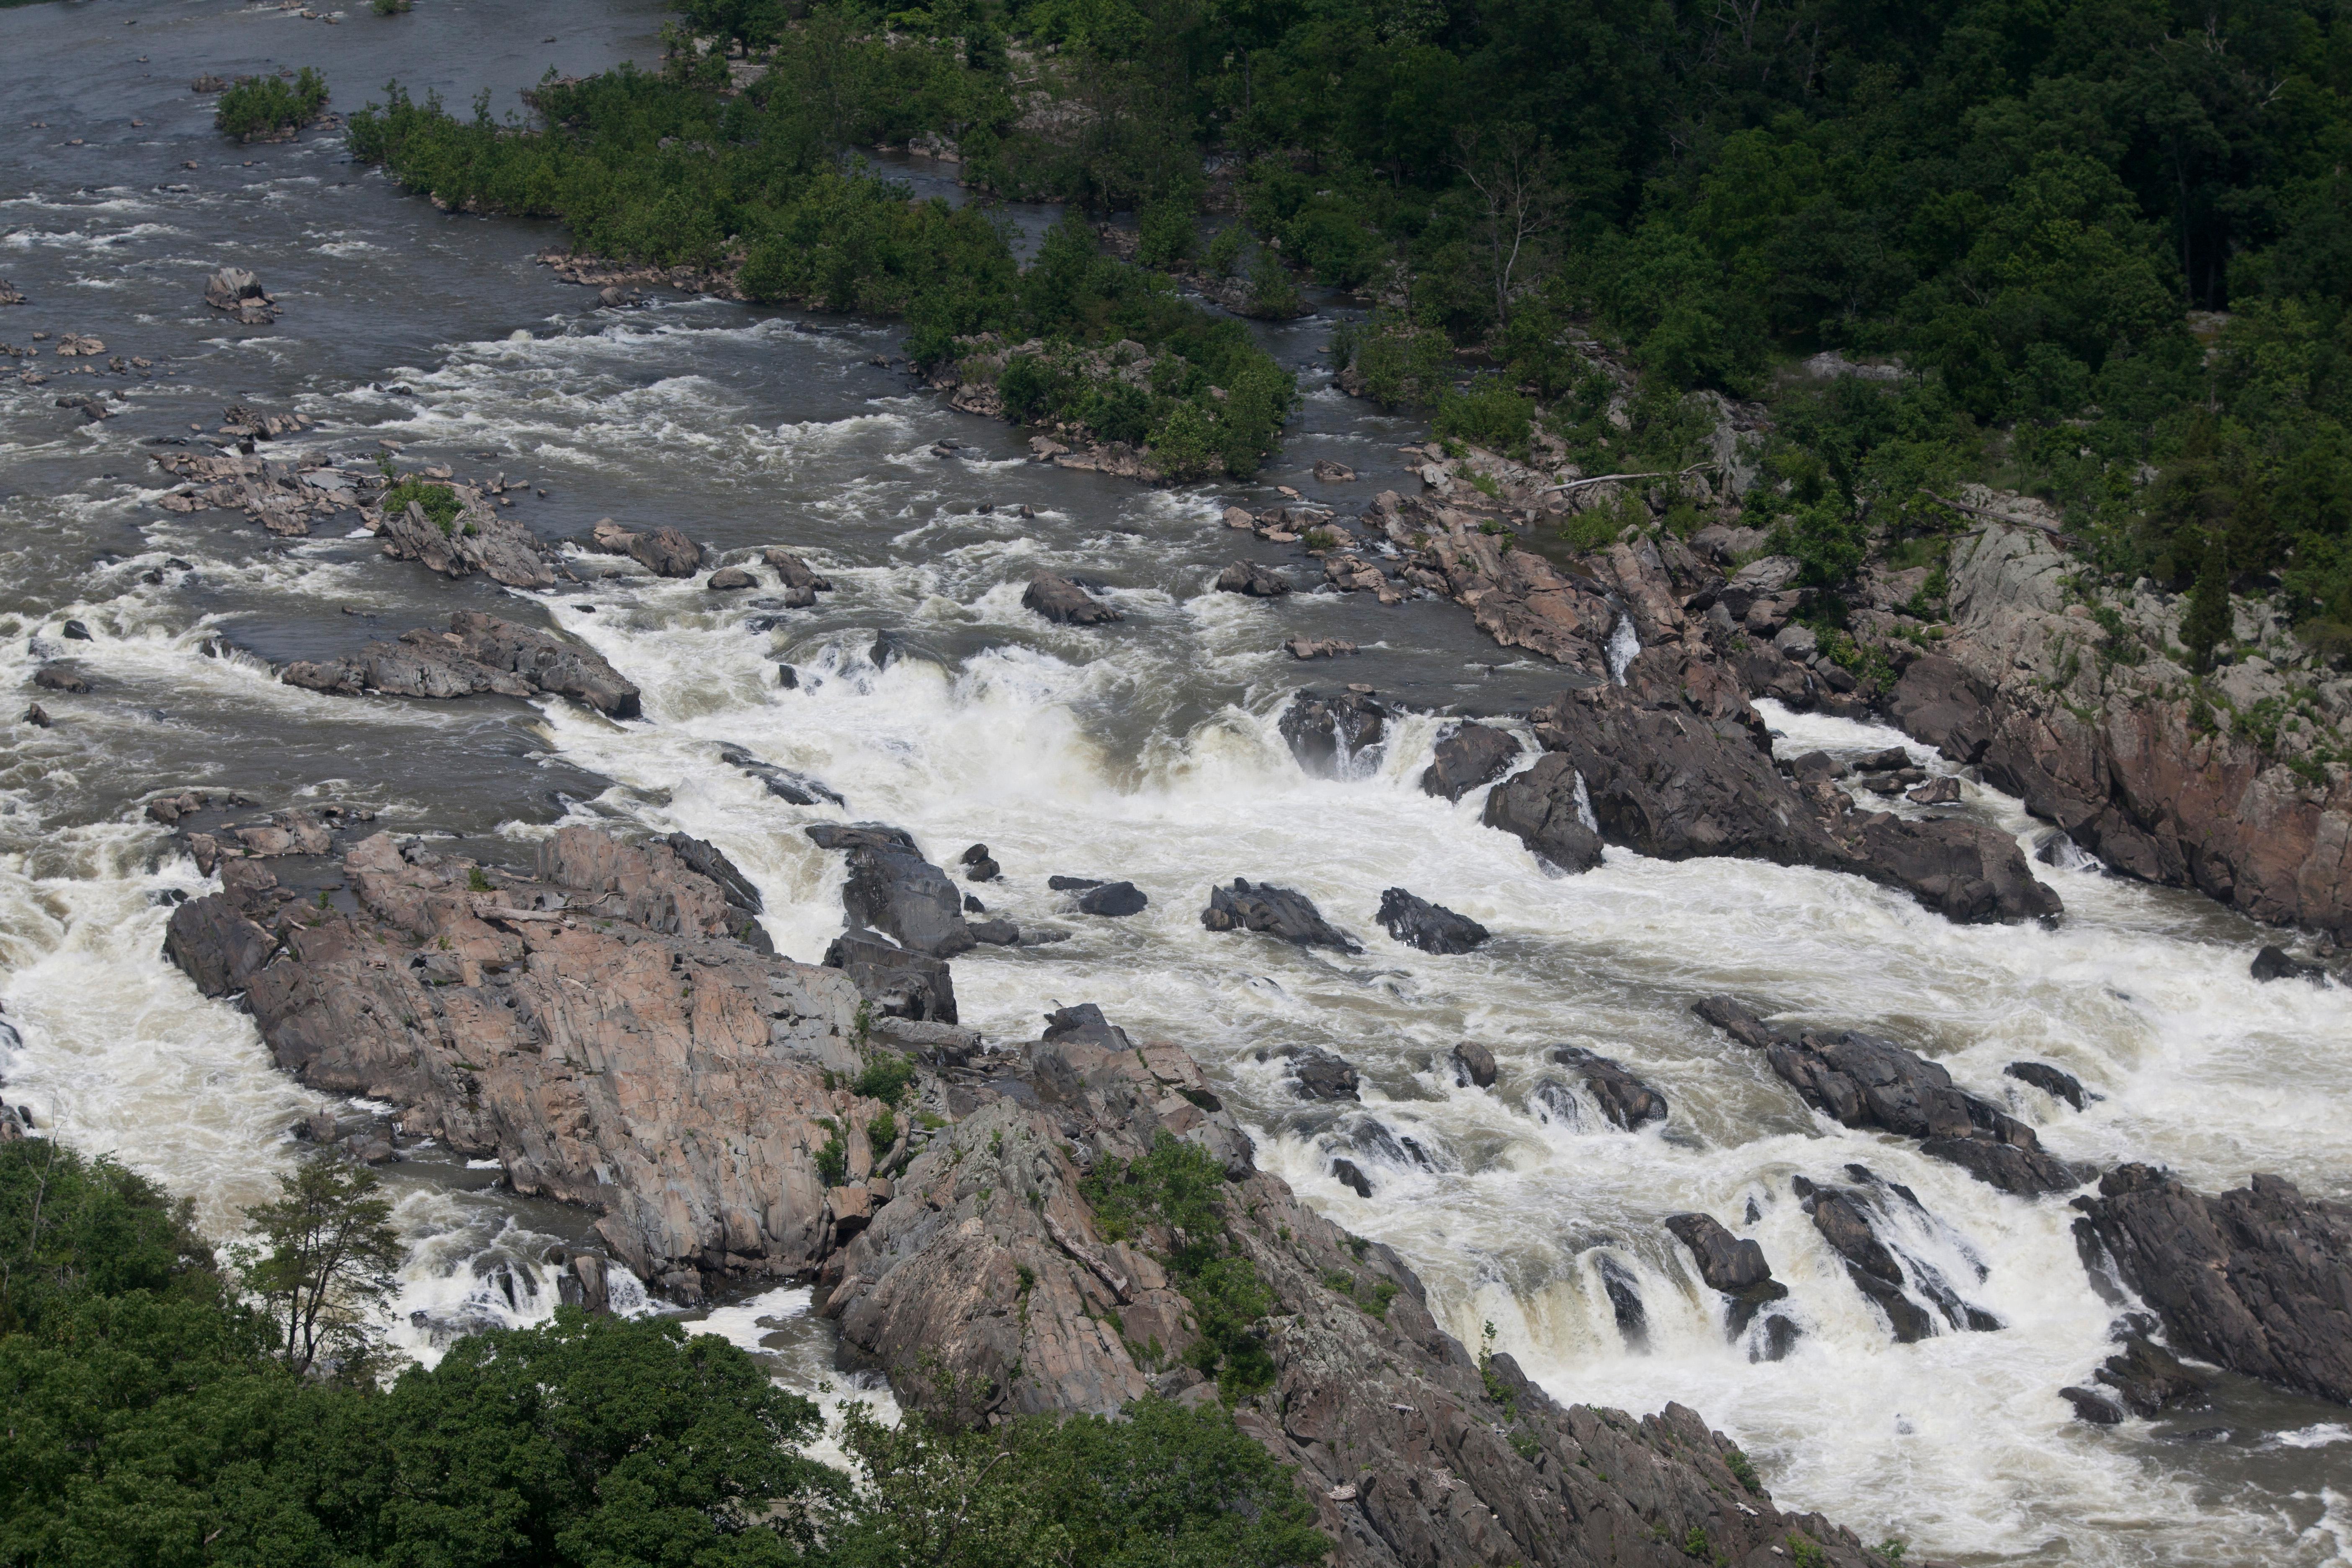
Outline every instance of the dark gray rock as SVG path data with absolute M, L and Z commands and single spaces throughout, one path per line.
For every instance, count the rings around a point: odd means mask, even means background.
M 2118 1404 L 2105 1395 L 2092 1390 L 2077 1386 L 2069 1386 L 2060 1389 L 2060 1395 L 2073 1406 L 2077 1418 L 2096 1425 L 2117 1425 L 2125 1419 L 2125 1413 Z
M 1605 1115 L 1620 1127 L 1632 1131 L 1653 1121 L 1664 1121 L 1670 1112 L 1665 1096 L 1639 1080 L 1618 1062 L 1580 1047 L 1558 1047 L 1551 1051 L 1552 1059 L 1579 1072 Z
M 1936 1332 L 1933 1317 L 1903 1292 L 1904 1276 L 1900 1266 L 1878 1237 L 1857 1202 L 1843 1191 L 1806 1184 L 1798 1190 L 1820 1234 L 1844 1262 L 1851 1281 L 1886 1315 L 1895 1342 L 1911 1344 Z
M 850 849 L 843 900 L 851 924 L 883 931 L 903 946 L 942 959 L 970 949 L 974 940 L 962 917 L 960 896 L 944 870 L 903 849 L 860 847 Z
M 1373 1195 L 1373 1185 L 1366 1174 L 1353 1162 L 1342 1157 L 1336 1157 L 1331 1161 L 1330 1172 L 1333 1176 L 1362 1197 L 1368 1199 Z
M 1218 591 L 1234 593 L 1258 598 L 1273 598 L 1286 595 L 1292 591 L 1291 584 L 1281 574 L 1252 563 L 1238 562 L 1225 567 L 1216 580 L 1215 587 Z
M 2264 983 L 2283 979 L 2302 979 L 2315 984 L 2326 984 L 2326 971 L 2320 964 L 2294 958 L 2278 945 L 2264 945 L 2253 959 L 2250 973 L 2254 980 Z
M 86 693 L 90 689 L 89 681 L 73 669 L 61 664 L 46 664 L 36 669 L 33 678 L 33 685 L 43 689 L 69 693 Z
M 1850 1031 L 1806 1032 L 1794 1038 L 1767 1033 L 1761 1046 L 1773 1070 L 1812 1105 L 1847 1126 L 1877 1128 L 1921 1140 L 1923 1152 L 1961 1166 L 1995 1187 L 2022 1195 L 2072 1191 L 2081 1181 L 2068 1166 L 2042 1150 L 2033 1131 L 1989 1103 L 1955 1087 L 1948 1069 L 1884 1039 Z M 1712 998 L 1699 1005 L 1700 1015 L 1753 1047 L 1762 1024 L 1729 998 Z
M 973 942 L 983 944 L 1011 946 L 1019 944 L 1021 932 L 1016 922 L 1007 918 L 996 917 L 967 923 L 967 930 Z
M 2126 1334 L 2121 1352 L 2109 1358 L 2094 1375 L 2096 1382 L 2114 1389 L 2124 1405 L 2137 1415 L 2153 1417 L 2168 1409 L 2202 1402 L 2210 1386 L 2209 1380 L 2185 1366 L 2179 1358 L 2141 1331 Z M 2153 1326 L 2144 1314 L 2138 1314 L 2137 1321 Z
M 835 938 L 824 955 L 824 967 L 844 971 L 879 1016 L 955 1025 L 958 1016 L 949 964 L 944 959 L 898 947 L 868 933 L 852 931 Z
M 1818 750 L 1797 756 L 1790 764 L 1790 774 L 1801 784 L 1826 783 L 1845 775 L 1848 771 L 1847 765 L 1832 757 L 1827 752 Z
M 1024 606 L 1057 624 L 1088 626 L 1116 623 L 1125 618 L 1118 610 L 1092 596 L 1085 588 L 1070 578 L 1041 571 L 1034 574 L 1022 598 Z
M 2086 1095 L 2083 1086 L 2074 1076 L 2048 1064 L 2027 1060 L 2011 1062 L 2004 1068 L 2004 1074 L 2040 1089 L 2053 1097 L 2064 1101 L 2079 1111 L 2084 1108 Z
M 845 798 L 821 781 L 799 772 L 767 763 L 735 747 L 721 747 L 720 759 L 761 782 L 769 794 L 795 805 L 814 805 L 821 801 L 838 805 L 845 805 Z
M 1458 802 L 1462 795 L 1501 776 L 1522 752 L 1521 743 L 1515 736 L 1488 725 L 1465 721 L 1448 731 L 1436 744 L 1433 762 L 1422 773 L 1419 785 L 1425 794 Z
M 1450 910 L 1421 899 L 1402 888 L 1385 889 L 1375 920 L 1384 926 L 1392 939 L 1435 954 L 1457 954 L 1470 952 L 1487 940 L 1490 933 L 1482 924 Z
M 487 693 L 522 697 L 548 693 L 570 697 L 614 718 L 635 718 L 640 714 L 640 691 L 598 654 L 563 636 L 471 611 L 459 611 L 451 616 L 448 632 L 416 627 L 391 642 L 374 642 L 336 659 L 291 663 L 279 675 L 284 684 L 350 696 L 368 692 L 427 699 L 450 699 Z
M 93 638 L 86 625 L 78 619 L 69 619 L 63 623 L 63 637 L 68 640 L 92 641 Z
M 1787 1297 L 1787 1287 L 1774 1279 L 1759 1243 L 1737 1237 L 1709 1215 L 1687 1213 L 1667 1216 L 1664 1225 L 1691 1250 L 1704 1283 L 1730 1299 L 1727 1331 L 1732 1340 L 1742 1337 L 1758 1311 L 1771 1301 Z
M 1497 1079 L 1497 1067 L 1491 1050 L 1480 1044 L 1465 1041 L 1457 1044 L 1451 1054 L 1457 1083 L 1482 1089 L 1491 1089 Z
M 907 854 L 919 856 L 919 850 L 911 833 L 887 824 L 863 822 L 855 824 L 819 823 L 808 825 L 803 828 L 804 835 L 824 849 L 844 851 L 860 848 L 903 851 Z
M 814 602 L 814 595 L 833 591 L 834 585 L 824 577 L 815 572 L 797 554 L 779 548 L 770 547 L 763 552 L 763 558 L 771 568 L 777 571 L 786 590 L 808 595 L 803 605 Z
M 717 883 L 728 905 L 755 916 L 763 911 L 763 900 L 755 885 L 714 845 L 676 830 L 664 840 L 688 868 Z
M 1148 897 L 1130 882 L 1118 881 L 1103 884 L 1082 892 L 1077 901 L 1079 910 L 1089 914 L 1113 918 L 1131 916 L 1142 911 L 1148 906 Z
M 1348 954 L 1361 952 L 1360 945 L 1324 921 L 1311 900 L 1294 890 L 1265 884 L 1254 885 L 1237 877 L 1229 888 L 1214 888 L 1201 920 L 1210 931 L 1247 931 L 1265 933 L 1303 947 L 1327 947 Z
M 1337 1055 L 1318 1047 L 1309 1047 L 1297 1049 L 1289 1057 L 1288 1074 L 1295 1092 L 1302 1099 L 1323 1101 L 1358 1100 L 1360 1078 L 1354 1067 Z
M 1351 771 L 1359 760 L 1381 743 L 1385 736 L 1389 710 L 1365 694 L 1350 691 L 1328 694 L 1302 691 L 1296 694 L 1278 721 L 1278 729 L 1301 767 L 1310 774 L 1326 777 L 1342 776 Z
M 1722 1030 L 1738 1043 L 1753 1049 L 1765 1049 L 1782 1037 L 1761 1020 L 1752 1009 L 1727 994 L 1707 997 L 1694 1005 L 1692 1010 L 1703 1020 Z
M 708 590 L 720 592 L 750 589 L 758 586 L 758 579 L 749 571 L 740 567 L 724 567 L 711 574 L 705 585 Z
M 1583 872 L 1600 864 L 1603 854 L 1601 837 L 1583 818 L 1588 806 L 1579 801 L 1579 778 L 1574 765 L 1557 754 L 1541 757 L 1529 768 L 1496 787 L 1488 795 L 1482 819 L 1486 826 L 1513 834 L 1547 862 L 1567 872 Z
M 2160 1315 L 2171 1342 L 2187 1352 L 2282 1387 L 2342 1403 L 2352 1403 L 2352 1206 L 2305 1196 L 2294 1184 L 2274 1175 L 2255 1174 L 2248 1187 L 2207 1198 L 2165 1173 L 2143 1164 L 2126 1164 L 2103 1177 L 2087 1214 L 2126 1279 Z

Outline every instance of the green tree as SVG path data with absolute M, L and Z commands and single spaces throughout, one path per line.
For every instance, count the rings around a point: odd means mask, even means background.
M 2231 636 L 2231 616 L 2229 588 L 2228 551 L 2223 538 L 2216 532 L 2207 536 L 2201 567 L 2195 581 L 2181 624 L 2180 639 L 2189 655 L 2192 669 L 2201 674 L 2211 668 L 2214 649 Z
M 323 1354 L 339 1363 L 363 1361 L 370 1345 L 373 1310 L 390 1293 L 405 1250 L 390 1224 L 392 1207 L 374 1172 L 320 1155 L 278 1179 L 280 1198 L 247 1210 L 247 1218 L 258 1233 L 263 1247 L 247 1245 L 236 1256 L 247 1288 L 259 1299 L 289 1366 L 299 1374 L 311 1371 Z

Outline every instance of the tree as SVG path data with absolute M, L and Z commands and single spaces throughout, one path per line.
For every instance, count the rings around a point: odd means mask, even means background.
M 323 1352 L 339 1363 L 363 1352 L 369 1342 L 372 1310 L 389 1295 L 405 1249 L 390 1224 L 392 1203 L 378 1194 L 381 1180 L 373 1172 L 320 1156 L 279 1179 L 280 1199 L 248 1210 L 247 1216 L 267 1244 L 266 1255 L 248 1244 L 235 1254 L 248 1288 L 259 1297 L 289 1365 L 298 1374 L 310 1372 Z
M 1566 207 L 1566 198 L 1557 180 L 1550 143 L 1524 124 L 1506 124 L 1483 134 L 1466 126 L 1457 132 L 1455 165 L 1472 189 L 1483 211 L 1481 228 L 1486 240 L 1497 324 L 1507 330 L 1515 283 L 1525 281 L 1533 241 L 1554 226 Z
M 2192 668 L 2200 675 L 2210 668 L 2214 648 L 2231 637 L 2232 628 L 2229 592 L 2228 559 L 2223 535 L 2215 530 L 2207 534 L 2202 564 L 2191 592 L 2180 631 L 2181 642 L 2190 655 Z

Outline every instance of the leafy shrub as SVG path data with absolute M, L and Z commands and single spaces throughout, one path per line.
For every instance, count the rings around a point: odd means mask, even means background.
M 1458 438 L 1524 461 L 1528 453 L 1534 406 L 1530 400 L 1497 380 L 1484 377 L 1465 393 L 1449 392 L 1441 397 L 1433 426 L 1433 433 L 1442 438 Z
M 829 1188 L 845 1184 L 848 1176 L 847 1147 L 837 1132 L 833 1132 L 816 1152 L 815 1162 L 821 1184 Z
M 243 140 L 278 130 L 296 130 L 318 119 L 329 99 L 329 89 L 320 75 L 313 68 L 304 67 L 291 82 L 274 77 L 242 78 L 222 94 L 215 113 L 215 129 Z
M 853 1091 L 859 1096 L 879 1100 L 894 1110 L 901 1105 L 906 1092 L 917 1079 L 917 1069 L 908 1058 L 892 1052 L 877 1052 L 852 1085 Z
M 381 499 L 380 509 L 387 514 L 402 512 L 413 502 L 420 507 L 428 520 L 446 537 L 454 535 L 458 519 L 462 514 L 462 505 L 450 485 L 411 478 L 389 488 Z

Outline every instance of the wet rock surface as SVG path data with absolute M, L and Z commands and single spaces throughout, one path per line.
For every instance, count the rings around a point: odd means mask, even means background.
M 1234 593 L 1262 599 L 1284 596 L 1292 592 L 1290 582 L 1277 572 L 1253 563 L 1238 562 L 1225 567 L 1220 574 L 1214 584 L 1217 591 Z
M 597 522 L 591 531 L 590 548 L 604 553 L 627 556 L 656 575 L 673 578 L 690 578 L 703 564 L 703 550 L 678 529 L 666 525 L 644 531 L 627 530 L 607 518 Z
M 1689 1248 L 1704 1284 L 1728 1298 L 1727 1333 L 1735 1341 L 1744 1335 L 1756 1314 L 1770 1302 L 1787 1297 L 1788 1288 L 1773 1279 L 1762 1247 L 1756 1240 L 1738 1238 L 1710 1215 L 1686 1213 L 1667 1216 L 1664 1226 Z
M 1279 720 L 1278 730 L 1303 770 L 1322 777 L 1343 776 L 1353 771 L 1358 760 L 1376 749 L 1386 737 L 1389 710 L 1367 694 L 1352 691 L 1328 693 L 1303 691 L 1293 698 Z
M 1849 1127 L 1874 1127 L 1922 1141 L 1922 1152 L 1961 1166 L 1991 1185 L 2023 1195 L 2070 1191 L 2082 1184 L 2081 1175 L 2042 1149 L 2033 1131 L 1991 1104 L 1954 1086 L 1948 1070 L 1887 1040 L 1853 1031 L 1804 1031 L 1792 1035 L 1768 1027 L 1751 1011 L 1729 997 L 1716 997 L 1695 1005 L 1699 1016 L 1750 1048 L 1762 1049 L 1774 1071 L 1811 1105 Z
M 635 718 L 640 711 L 640 690 L 594 651 L 565 637 L 471 611 L 453 613 L 447 632 L 416 627 L 393 641 L 372 642 L 355 652 L 331 660 L 297 662 L 281 670 L 279 679 L 291 686 L 347 695 L 368 693 L 447 700 L 488 693 L 526 698 L 541 694 L 570 696 L 614 718 Z
M 1523 751 L 1517 738 L 1491 725 L 1463 723 L 1451 729 L 1436 744 L 1433 762 L 1421 776 L 1420 786 L 1425 794 L 1457 802 L 1464 795 L 1501 776 Z
M 1375 918 L 1395 940 L 1435 954 L 1456 954 L 1470 952 L 1486 941 L 1490 933 L 1482 924 L 1446 908 L 1427 901 L 1401 888 L 1385 889 Z
M 1203 926 L 1214 931 L 1242 931 L 1265 933 L 1303 947 L 1322 947 L 1350 954 L 1361 952 L 1360 944 L 1325 921 L 1311 900 L 1294 890 L 1236 878 L 1230 886 L 1212 889 L 1209 905 L 1201 917 Z
M 1126 617 L 1114 607 L 1094 596 L 1086 587 L 1068 577 L 1044 572 L 1034 574 L 1023 595 L 1023 605 L 1054 623 L 1088 626 L 1120 622 Z
M 1669 1110 L 1665 1096 L 1640 1080 L 1619 1063 L 1581 1047 L 1559 1047 L 1551 1051 L 1552 1059 L 1576 1072 L 1609 1120 L 1625 1131 L 1637 1131 L 1649 1121 L 1666 1120 Z
M 2294 1184 L 2273 1175 L 2255 1174 L 2248 1186 L 2208 1198 L 2147 1164 L 2126 1164 L 2105 1175 L 2084 1211 L 2127 1280 L 2160 1316 L 2170 1341 L 2185 1352 L 2279 1386 L 2342 1403 L 2352 1403 L 2352 1206 L 2305 1196 Z

